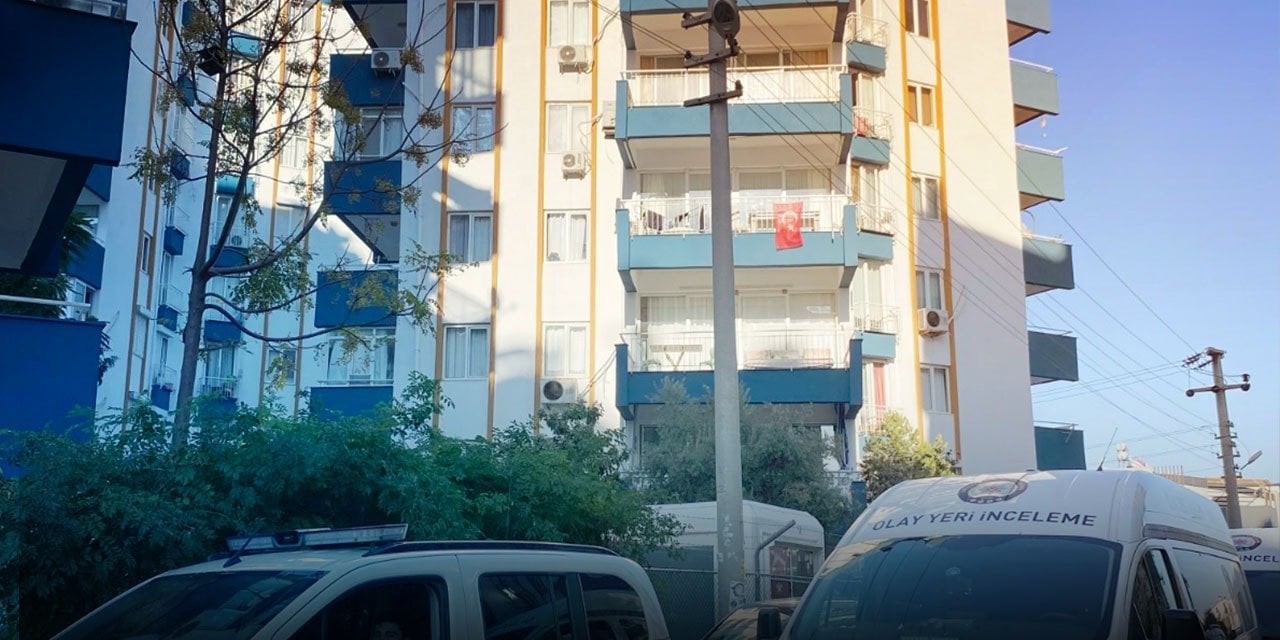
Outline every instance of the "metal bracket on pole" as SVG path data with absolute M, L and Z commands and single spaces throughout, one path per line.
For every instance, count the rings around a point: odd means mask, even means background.
M 728 91 L 686 100 L 682 103 L 684 107 L 691 107 L 721 102 L 725 102 L 733 98 L 741 97 L 743 93 L 742 85 L 740 81 L 736 81 L 734 89 Z
M 685 12 L 682 16 L 682 20 L 681 24 L 682 28 L 687 29 L 706 24 L 710 24 L 712 20 L 712 16 L 710 12 L 706 12 L 698 14 L 694 14 L 690 12 Z
M 690 52 L 686 50 L 683 64 L 686 69 L 697 66 L 709 65 L 715 62 L 735 57 L 741 52 L 737 45 L 736 41 L 730 41 L 728 47 L 720 50 L 703 55 L 695 56 Z

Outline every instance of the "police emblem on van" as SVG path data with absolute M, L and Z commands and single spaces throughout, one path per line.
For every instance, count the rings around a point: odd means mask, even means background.
M 1231 537 L 1238 552 L 1250 551 L 1260 546 L 1262 542 L 1260 538 L 1252 535 L 1235 535 Z
M 967 485 L 959 491 L 958 496 L 962 501 L 975 504 L 988 504 L 1007 501 L 1023 493 L 1027 488 L 1027 483 L 1019 479 L 995 479 L 981 481 Z

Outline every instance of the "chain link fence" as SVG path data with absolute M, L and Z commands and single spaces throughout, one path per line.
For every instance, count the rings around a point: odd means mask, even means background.
M 717 623 L 715 611 L 715 571 L 702 569 L 650 568 L 646 570 L 653 585 L 664 614 L 671 640 L 698 640 Z M 783 598 L 800 598 L 812 578 L 806 577 L 750 573 L 746 576 L 744 603 Z

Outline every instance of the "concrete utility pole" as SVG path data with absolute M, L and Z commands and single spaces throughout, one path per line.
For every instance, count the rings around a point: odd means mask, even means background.
M 1216 397 L 1216 405 L 1219 424 L 1219 438 L 1223 466 L 1225 489 L 1227 496 L 1227 521 L 1229 528 L 1240 528 L 1242 524 L 1237 484 L 1237 470 L 1234 463 L 1234 442 L 1227 407 L 1226 390 L 1240 389 L 1247 392 L 1250 388 L 1249 375 L 1244 373 L 1242 383 L 1229 385 L 1225 384 L 1221 361 L 1226 352 L 1209 346 L 1204 352 L 1211 359 L 1214 381 L 1213 386 L 1190 389 L 1186 391 L 1187 397 L 1193 397 L 1196 393 L 1213 392 Z
M 700 15 L 685 14 L 681 24 L 685 29 L 709 23 L 708 54 L 701 56 L 685 53 L 685 67 L 709 66 L 709 95 L 684 101 L 684 107 L 710 105 L 710 145 L 713 323 L 714 331 L 714 414 L 717 522 L 716 567 L 716 602 L 717 620 L 745 602 L 744 540 L 742 495 L 739 387 L 736 353 L 734 260 L 731 212 L 731 181 L 728 124 L 728 100 L 742 95 L 740 83 L 730 92 L 727 87 L 726 60 L 739 53 L 735 37 L 740 27 L 736 0 L 708 0 L 707 13 Z

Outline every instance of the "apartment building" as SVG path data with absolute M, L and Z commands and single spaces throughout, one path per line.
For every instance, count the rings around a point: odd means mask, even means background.
M 1021 211 L 1064 196 L 1059 154 L 1015 144 L 1015 127 L 1057 112 L 1057 78 L 1048 67 L 1012 60 L 1010 46 L 1050 29 L 1048 0 L 966 3 L 931 0 L 742 0 L 741 53 L 730 61 L 730 81 L 741 81 L 744 94 L 730 103 L 738 360 L 751 401 L 799 405 L 840 446 L 835 466 L 853 468 L 863 439 L 889 410 L 901 412 L 928 437 L 940 436 L 956 451 L 967 473 L 1036 467 L 1029 385 L 1076 378 L 1075 339 L 1060 332 L 1027 330 L 1024 297 L 1073 286 L 1070 246 L 1026 231 Z M 440 419 L 446 434 L 476 437 L 559 403 L 581 399 L 605 404 L 608 424 L 623 428 L 639 456 L 653 429 L 655 391 L 670 378 L 699 396 L 711 385 L 710 224 L 707 107 L 682 107 L 683 100 L 707 93 L 706 69 L 683 66 L 684 51 L 705 51 L 705 31 L 681 29 L 681 14 L 706 9 L 701 0 L 380 1 L 344 5 L 364 25 L 370 51 L 334 58 L 350 94 L 372 106 L 391 88 L 385 68 L 409 42 L 427 63 L 423 73 L 404 71 L 403 113 L 418 113 L 440 92 L 449 99 L 443 130 L 468 141 L 466 163 L 445 160 L 424 172 L 412 162 L 387 162 L 365 178 L 418 185 L 427 196 L 417 208 L 392 213 L 352 199 L 335 199 L 334 211 L 389 262 L 410 245 L 463 257 L 471 266 L 444 279 L 435 295 L 441 310 L 433 333 L 408 324 L 369 329 L 389 335 L 381 386 L 317 372 L 310 393 L 348 411 L 393 394 L 414 370 L 436 377 L 455 406 Z M 801 246 L 778 250 L 775 221 L 799 213 Z

